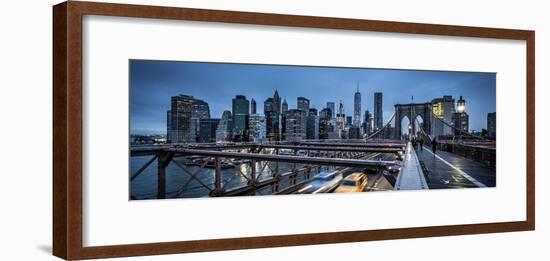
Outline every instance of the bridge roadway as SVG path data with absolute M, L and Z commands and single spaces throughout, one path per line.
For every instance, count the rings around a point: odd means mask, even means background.
M 415 151 L 419 161 L 423 163 L 428 172 L 426 180 L 430 189 L 461 188 L 492 187 L 496 187 L 496 172 L 494 167 L 490 167 L 482 163 L 449 152 L 441 151 L 436 151 L 435 156 L 430 147 L 424 146 L 421 151 L 420 147 Z

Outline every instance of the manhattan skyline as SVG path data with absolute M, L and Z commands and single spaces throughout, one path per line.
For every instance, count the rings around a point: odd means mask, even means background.
M 361 118 L 367 109 L 373 114 L 374 92 L 383 92 L 383 110 L 384 124 L 394 112 L 394 105 L 410 103 L 413 96 L 415 103 L 431 102 L 434 98 L 451 95 L 456 99 L 462 95 L 467 102 L 467 111 L 470 116 L 470 129 L 478 131 L 486 127 L 487 113 L 496 111 L 496 73 L 429 71 L 355 68 L 241 64 L 211 63 L 164 61 L 130 60 L 130 132 L 137 134 L 161 134 L 166 132 L 166 111 L 170 109 L 170 97 L 182 94 L 190 95 L 208 102 L 212 118 L 220 118 L 224 110 L 231 110 L 231 102 L 235 95 L 244 95 L 249 99 L 256 100 L 258 113 L 263 114 L 263 102 L 277 90 L 282 99 L 286 99 L 290 109 L 297 107 L 297 97 L 303 96 L 310 100 L 310 107 L 320 110 L 326 106 L 326 102 L 333 102 L 337 105 L 341 99 L 347 116 L 353 116 L 354 96 L 358 85 L 361 96 Z

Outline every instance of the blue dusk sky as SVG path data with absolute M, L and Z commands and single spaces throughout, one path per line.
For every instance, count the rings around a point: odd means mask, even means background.
M 135 134 L 164 134 L 166 130 L 166 113 L 170 108 L 170 97 L 181 94 L 190 95 L 208 102 L 212 118 L 220 118 L 224 110 L 231 110 L 232 100 L 237 94 L 246 96 L 249 101 L 252 97 L 256 100 L 258 113 L 263 113 L 263 105 L 265 100 L 273 95 L 276 89 L 282 98 L 286 98 L 290 109 L 296 108 L 297 97 L 302 96 L 310 99 L 310 106 L 319 110 L 325 107 L 328 100 L 336 103 L 342 100 L 346 116 L 352 116 L 354 96 L 358 83 L 361 96 L 361 108 L 363 116 L 365 110 L 373 111 L 374 92 L 383 92 L 383 110 L 385 122 L 394 114 L 394 105 L 398 103 L 410 103 L 413 96 L 415 103 L 429 102 L 433 99 L 451 94 L 457 101 L 461 95 L 466 101 L 466 110 L 470 118 L 469 126 L 471 130 L 479 130 L 486 127 L 487 113 L 496 111 L 496 73 L 396 70 L 356 68 L 236 64 L 186 62 L 135 60 L 130 60 L 130 133 Z

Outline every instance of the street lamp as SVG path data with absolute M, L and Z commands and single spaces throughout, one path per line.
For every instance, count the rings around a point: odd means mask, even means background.
M 466 106 L 466 102 L 462 97 L 461 95 L 460 98 L 457 103 L 457 112 L 459 113 L 463 113 L 465 110 Z

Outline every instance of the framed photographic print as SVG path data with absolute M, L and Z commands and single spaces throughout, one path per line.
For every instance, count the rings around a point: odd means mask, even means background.
M 533 230 L 535 226 L 535 110 L 534 31 L 211 10 L 70 1 L 54 6 L 54 64 L 53 255 L 69 260 L 380 240 Z

